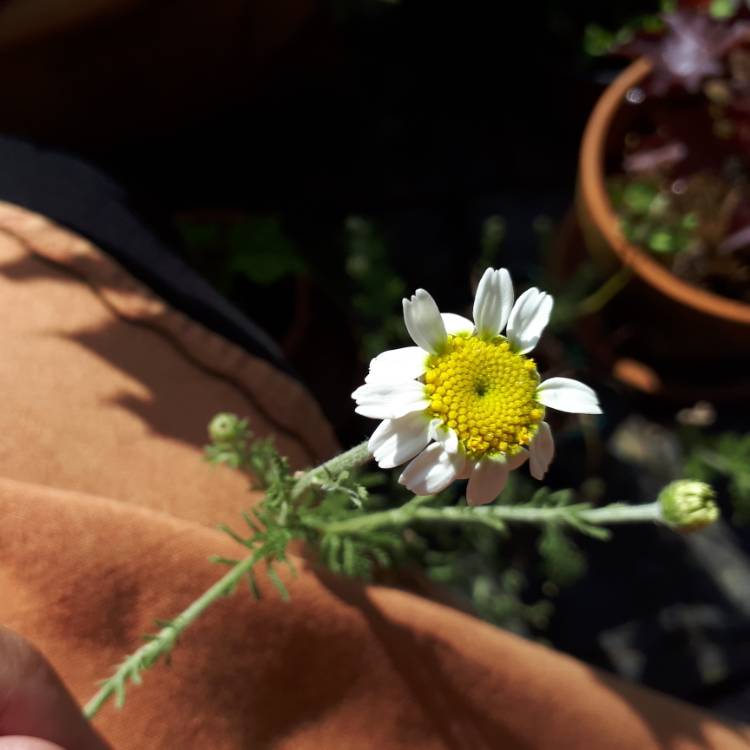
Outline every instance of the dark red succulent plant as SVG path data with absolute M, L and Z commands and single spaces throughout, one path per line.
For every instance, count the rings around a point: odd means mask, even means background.
M 678 0 L 677 4 L 677 8 L 681 10 L 699 10 L 705 12 L 709 11 L 713 0 Z
M 704 2 L 683 0 L 676 12 L 662 15 L 663 27 L 659 33 L 641 33 L 615 51 L 630 57 L 647 57 L 652 63 L 652 73 L 644 82 L 625 96 L 632 120 L 623 143 L 622 162 L 609 180 L 610 194 L 628 239 L 648 249 L 682 278 L 723 295 L 750 302 L 750 10 L 743 7 L 734 16 L 720 20 L 711 17 Z
M 647 85 L 648 93 L 664 96 L 672 87 L 678 87 L 690 93 L 697 93 L 706 79 L 721 75 L 726 70 L 726 55 L 739 44 L 750 42 L 750 22 L 742 18 L 720 21 L 713 19 L 704 12 L 693 10 L 679 10 L 662 16 L 664 30 L 659 34 L 641 34 L 618 48 L 617 52 L 629 57 L 646 57 L 652 62 L 652 74 Z

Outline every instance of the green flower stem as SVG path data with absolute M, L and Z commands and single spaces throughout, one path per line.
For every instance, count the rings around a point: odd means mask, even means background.
M 615 504 L 593 510 L 585 504 L 540 508 L 499 505 L 489 505 L 478 507 L 458 507 L 426 508 L 413 502 L 398 508 L 331 523 L 320 527 L 330 534 L 352 534 L 369 532 L 383 527 L 404 526 L 417 522 L 479 523 L 496 529 L 508 523 L 521 523 L 542 524 L 568 521 L 572 517 L 587 524 L 596 525 L 608 525 L 626 523 L 663 522 L 658 502 L 638 505 Z
M 587 297 L 579 302 L 577 310 L 579 316 L 587 315 L 598 312 L 608 304 L 626 285 L 632 276 L 632 272 L 629 267 L 623 266 L 596 290 Z
M 84 707 L 84 715 L 91 720 L 113 694 L 117 697 L 118 708 L 122 703 L 126 681 L 139 682 L 139 673 L 150 666 L 162 656 L 170 651 L 184 630 L 218 599 L 231 593 L 244 576 L 252 569 L 261 556 L 258 551 L 236 563 L 225 575 L 208 589 L 173 620 L 162 628 L 153 638 L 133 653 L 120 665 L 112 676 L 103 682 L 99 690 Z
M 587 523 L 602 525 L 629 523 L 642 523 L 647 522 L 664 523 L 660 504 L 657 500 L 646 504 L 630 505 L 617 503 L 600 508 L 583 510 L 579 513 L 579 517 Z
M 292 492 L 292 498 L 298 498 L 320 479 L 327 478 L 358 467 L 368 462 L 371 457 L 366 440 L 315 468 L 308 471 L 297 481 Z
M 162 656 L 169 653 L 181 634 L 207 609 L 218 599 L 231 593 L 244 576 L 248 574 L 267 550 L 261 549 L 233 565 L 228 572 L 174 619 L 163 627 L 154 637 L 128 657 L 117 669 L 111 677 L 104 681 L 99 690 L 84 707 L 84 715 L 91 720 L 110 697 L 116 696 L 119 706 L 122 702 L 127 680 L 137 682 L 141 671 L 151 666 Z M 338 475 L 343 471 L 350 470 L 367 462 L 370 458 L 366 441 L 322 464 L 306 472 L 295 484 L 292 493 L 292 498 L 298 498 L 319 479 Z

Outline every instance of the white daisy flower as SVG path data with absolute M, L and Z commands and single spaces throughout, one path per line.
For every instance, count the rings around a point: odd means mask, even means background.
M 456 479 L 468 478 L 467 499 L 472 506 L 493 501 L 505 487 L 509 472 L 528 460 L 532 477 L 542 480 L 554 455 L 554 441 L 548 424 L 544 421 L 545 407 L 570 412 L 590 414 L 602 413 L 594 390 L 575 380 L 558 376 L 541 382 L 534 360 L 526 356 L 536 345 L 550 317 L 554 298 L 532 287 L 516 299 L 508 270 L 486 270 L 479 284 L 473 308 L 474 322 L 454 313 L 441 314 L 431 294 L 421 289 L 403 303 L 405 326 L 416 345 L 384 352 L 371 361 L 365 384 L 352 393 L 358 414 L 383 420 L 369 440 L 368 447 L 381 468 L 391 468 L 410 461 L 398 479 L 417 495 L 438 493 Z

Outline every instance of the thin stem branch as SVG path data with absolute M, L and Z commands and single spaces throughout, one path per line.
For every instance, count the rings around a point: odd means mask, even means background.
M 657 501 L 645 504 L 631 505 L 618 503 L 599 508 L 581 511 L 578 516 L 586 522 L 601 525 L 606 525 L 628 523 L 642 523 L 646 522 L 665 523 L 661 510 L 661 504 Z
M 292 498 L 295 499 L 299 497 L 319 479 L 337 475 L 343 471 L 352 469 L 367 463 L 371 457 L 366 440 L 315 468 L 308 471 L 297 481 L 292 492 Z
M 606 525 L 626 523 L 662 522 L 659 504 L 654 502 L 640 505 L 615 504 L 593 510 L 585 504 L 540 508 L 500 505 L 490 505 L 478 507 L 456 507 L 428 508 L 410 505 L 335 522 L 322 526 L 326 532 L 334 534 L 363 533 L 384 527 L 403 526 L 416 521 L 436 523 L 479 523 L 497 528 L 504 523 L 522 523 L 541 524 L 564 521 L 573 515 L 579 520 L 592 525 Z
M 598 312 L 616 296 L 626 285 L 632 276 L 632 272 L 629 267 L 623 266 L 598 288 L 587 297 L 579 302 L 577 306 L 577 312 L 579 316 L 587 315 Z
M 233 565 L 230 570 L 173 620 L 166 625 L 151 639 L 128 657 L 102 685 L 99 690 L 84 707 L 84 715 L 90 719 L 94 717 L 111 696 L 123 696 L 126 682 L 130 679 L 137 681 L 141 671 L 154 663 L 157 659 L 170 651 L 179 637 L 197 618 L 217 600 L 231 592 L 239 582 L 267 552 L 262 546 L 252 554 Z M 308 471 L 297 481 L 292 492 L 292 499 L 298 498 L 319 479 L 365 464 L 370 458 L 366 441 L 318 466 Z
M 159 631 L 154 637 L 128 657 L 117 669 L 114 674 L 103 683 L 99 690 L 89 701 L 84 708 L 84 715 L 90 719 L 94 717 L 110 697 L 115 694 L 122 694 L 125 682 L 129 679 L 138 679 L 139 672 L 144 668 L 151 665 L 162 655 L 169 652 L 184 630 L 218 599 L 230 593 L 241 580 L 253 567 L 264 553 L 262 548 L 236 563 L 225 575 L 208 589 L 173 620 Z

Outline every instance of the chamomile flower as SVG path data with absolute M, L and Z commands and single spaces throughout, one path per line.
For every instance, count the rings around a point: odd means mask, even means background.
M 416 494 L 434 494 L 458 479 L 468 479 L 467 500 L 472 506 L 493 501 L 505 486 L 510 471 L 529 461 L 531 475 L 542 480 L 554 455 L 554 441 L 548 424 L 544 420 L 547 407 L 569 412 L 591 414 L 602 413 L 594 390 L 575 380 L 558 376 L 541 382 L 534 360 L 526 355 L 533 350 L 550 318 L 553 297 L 532 287 L 514 301 L 514 291 L 508 270 L 487 269 L 479 284 L 473 308 L 474 322 L 453 313 L 441 313 L 430 294 L 421 289 L 403 303 L 405 326 L 416 345 L 387 351 L 372 359 L 365 383 L 352 393 L 358 414 L 382 420 L 367 443 L 380 468 L 393 468 L 409 461 L 398 480 Z

